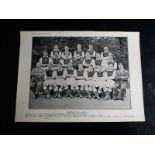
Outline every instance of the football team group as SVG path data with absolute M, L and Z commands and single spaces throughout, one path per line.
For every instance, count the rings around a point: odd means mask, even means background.
M 49 99 L 49 98 L 53 97 L 57 98 L 68 97 L 80 97 L 80 98 L 84 97 L 97 99 L 104 98 L 107 100 L 111 99 L 118 100 L 124 100 L 126 95 L 126 90 L 129 85 L 129 72 L 125 69 L 123 64 L 114 60 L 112 51 L 109 52 L 109 48 L 104 46 L 103 52 L 99 53 L 94 50 L 92 45 L 88 45 L 88 51 L 83 51 L 81 46 L 79 43 L 76 50 L 71 52 L 68 46 L 65 46 L 62 52 L 59 49 L 58 45 L 54 45 L 54 49 L 49 54 L 45 49 L 43 52 L 43 56 L 39 59 L 34 68 L 32 68 L 31 75 L 31 83 L 30 81 L 31 92 L 33 92 L 34 97 L 37 98 L 40 96 L 43 96 Z

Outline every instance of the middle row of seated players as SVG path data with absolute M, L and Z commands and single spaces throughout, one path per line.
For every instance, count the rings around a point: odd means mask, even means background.
M 72 63 L 73 67 L 77 67 L 80 63 L 81 64 L 85 67 L 87 67 L 90 65 L 92 65 L 95 69 L 95 67 L 97 68 L 100 66 L 108 67 L 108 62 L 113 62 L 114 64 L 114 68 L 117 69 L 117 63 L 115 62 L 114 61 L 112 56 L 107 47 L 104 48 L 104 52 L 102 53 L 95 53 L 97 52 L 93 50 L 93 46 L 91 45 L 89 45 L 89 48 L 86 53 L 83 52 L 79 43 L 77 46 L 77 50 L 72 54 L 74 55 L 73 58 L 71 52 L 69 52 L 69 50 L 68 46 L 65 46 L 64 51 L 65 52 L 60 52 L 60 51 L 57 45 L 54 46 L 54 50 L 52 51 L 50 56 L 49 57 L 47 51 L 44 51 L 43 53 L 43 57 L 41 57 L 39 61 L 42 66 L 42 67 L 46 68 L 50 63 L 52 66 L 53 67 L 57 67 L 59 63 L 61 63 L 63 67 L 68 67 L 69 63 Z
M 48 65 L 48 69 L 45 70 L 45 73 L 43 85 L 43 89 L 45 93 L 47 98 L 49 98 L 52 91 L 54 93 L 55 97 L 61 98 L 62 92 L 65 91 L 66 95 L 66 96 L 73 97 L 76 93 L 76 96 L 83 97 L 83 93 L 86 92 L 88 98 L 98 98 L 98 100 L 100 95 L 104 90 L 105 95 L 106 95 L 105 99 L 110 99 L 110 92 L 111 92 L 114 85 L 115 72 L 116 72 L 114 68 L 113 63 L 109 63 L 107 68 L 105 70 L 105 68 L 101 66 L 97 69 L 99 70 L 94 70 L 93 66 L 91 65 L 86 69 L 84 69 L 82 64 L 78 64 L 78 69 L 74 69 L 71 62 L 70 64 L 69 62 L 68 68 L 63 68 L 61 63 L 59 63 L 58 68 L 54 71 L 51 64 Z

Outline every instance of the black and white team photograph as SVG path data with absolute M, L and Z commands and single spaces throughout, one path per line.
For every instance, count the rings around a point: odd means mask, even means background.
M 123 110 L 131 108 L 130 87 L 128 57 L 128 41 L 127 37 L 32 37 L 32 54 L 30 82 L 29 109 L 78 109 L 95 110 L 112 109 Z

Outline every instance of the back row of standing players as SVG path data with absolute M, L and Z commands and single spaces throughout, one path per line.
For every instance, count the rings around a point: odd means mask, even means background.
M 61 98 L 62 94 L 71 97 L 78 96 L 82 99 L 84 92 L 88 98 L 100 98 L 104 92 L 105 99 L 110 99 L 111 97 L 110 93 L 113 92 L 113 99 L 119 99 L 124 100 L 125 93 L 128 82 L 129 75 L 127 70 L 125 70 L 123 64 L 119 63 L 118 66 L 119 69 L 117 71 L 117 62 L 114 61 L 112 55 L 109 51 L 108 47 L 104 47 L 103 53 L 98 53 L 94 50 L 92 45 L 88 45 L 88 49 L 85 53 L 79 43 L 77 46 L 77 50 L 73 52 L 73 54 L 69 51 L 69 47 L 67 46 L 64 47 L 64 51 L 62 52 L 59 50 L 58 45 L 54 45 L 54 49 L 49 56 L 47 51 L 43 51 L 43 56 L 39 60 L 36 65 L 36 67 L 32 69 L 31 78 L 31 89 L 34 93 L 36 98 L 42 92 L 48 99 L 53 93 L 55 97 Z

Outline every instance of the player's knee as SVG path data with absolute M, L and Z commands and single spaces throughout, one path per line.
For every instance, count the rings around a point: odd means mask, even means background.
M 108 91 L 108 88 L 106 87 L 103 88 L 104 91 Z
M 49 87 L 49 90 L 52 90 L 53 89 L 51 84 Z
M 112 92 L 112 89 L 110 88 L 108 88 L 107 91 Z
M 77 86 L 74 88 L 77 90 L 79 90 L 79 87 Z
M 97 91 L 97 89 L 95 88 L 93 88 L 93 92 L 96 93 Z
M 98 89 L 98 93 L 101 93 L 102 92 L 102 88 L 101 87 Z
M 121 89 L 126 89 L 127 85 L 126 87 L 126 84 L 122 84 L 121 87 Z
M 99 90 L 96 92 L 100 93 L 103 91 Z
M 85 90 L 88 91 L 89 90 L 88 86 L 85 86 Z
M 74 90 L 75 88 L 75 86 L 71 86 L 71 90 Z
M 97 84 L 96 83 L 95 88 L 98 88 L 100 86 Z
M 59 92 L 62 92 L 62 87 L 60 87 L 59 90 Z
M 42 86 L 42 82 L 38 82 L 37 85 L 38 87 Z
M 89 87 L 88 90 L 91 91 L 93 90 L 92 87 Z
M 58 91 L 58 87 L 57 85 L 54 89 L 55 92 Z
M 64 89 L 67 90 L 68 88 L 67 84 L 66 86 L 65 84 Z
M 117 85 L 113 85 L 112 89 L 116 90 L 117 89 Z
M 46 90 L 47 88 L 47 86 L 45 85 L 43 85 L 43 90 Z
M 80 90 L 84 90 L 84 86 L 82 86 L 81 85 Z

